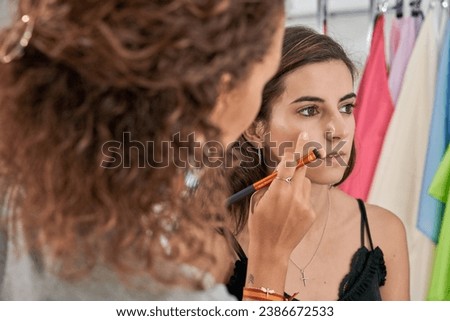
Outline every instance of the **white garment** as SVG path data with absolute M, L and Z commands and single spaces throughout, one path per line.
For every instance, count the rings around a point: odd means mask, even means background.
M 434 248 L 433 242 L 422 234 L 416 227 L 420 192 L 428 141 L 429 129 L 433 107 L 438 58 L 446 24 L 447 13 L 437 6 L 429 11 L 420 31 L 406 71 L 396 108 L 387 132 L 369 195 L 368 202 L 386 208 L 399 216 L 405 225 L 408 241 L 410 260 L 411 282 L 411 300 L 424 300 L 428 291 Z
M 86 300 L 91 301 L 99 300 L 104 301 L 137 301 L 141 300 L 150 301 L 222 301 L 237 300 L 234 296 L 230 295 L 224 285 L 216 284 L 209 288 L 197 291 L 184 289 L 179 287 L 171 287 L 165 286 L 150 278 L 143 278 L 133 280 L 132 285 L 127 285 L 122 282 L 115 273 L 104 267 L 99 267 L 93 270 L 89 276 L 75 282 L 66 281 L 47 271 L 36 259 L 29 255 L 23 255 L 17 256 L 11 242 L 7 254 L 6 267 L 3 277 L 3 283 L 0 287 L 0 300 L 26 300 L 41 301 L 45 300 L 60 301 Z
M 16 231 L 16 242 L 12 242 L 11 232 L 0 228 L 0 300 L 26 300 L 41 301 L 45 300 L 60 301 L 86 300 L 91 301 L 99 300 L 114 301 L 137 301 L 141 300 L 150 301 L 220 301 L 237 300 L 234 296 L 230 295 L 224 285 L 216 283 L 212 275 L 201 271 L 196 267 L 185 264 L 180 265 L 169 262 L 160 263 L 157 269 L 166 277 L 173 275 L 183 275 L 202 284 L 205 289 L 196 291 L 178 287 L 164 285 L 149 277 L 142 277 L 129 279 L 127 285 L 111 270 L 104 266 L 97 266 L 87 277 L 71 282 L 62 279 L 49 271 L 50 264 L 46 264 L 45 259 L 41 256 L 24 254 L 22 250 L 24 242 L 20 229 Z M 0 205 L 0 218 L 6 216 L 9 210 L 9 193 Z
M 96 267 L 88 277 L 72 282 L 64 280 L 49 272 L 38 258 L 22 254 L 18 256 L 14 245 L 10 241 L 6 255 L 6 263 L 2 282 L 0 282 L 0 300 L 26 300 L 41 301 L 45 300 L 60 301 L 86 300 L 91 301 L 99 300 L 116 301 L 137 301 L 141 300 L 150 301 L 220 301 L 237 300 L 234 296 L 230 295 L 223 284 L 214 284 L 204 290 L 195 291 L 181 288 L 165 286 L 151 278 L 144 278 L 134 279 L 131 284 L 124 284 L 114 272 L 105 267 Z M 184 268 L 189 273 L 193 270 L 186 266 L 175 266 L 180 270 Z M 170 264 L 163 264 L 161 268 L 170 269 Z

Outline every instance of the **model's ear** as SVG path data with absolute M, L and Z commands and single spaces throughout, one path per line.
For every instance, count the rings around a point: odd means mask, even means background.
M 265 121 L 257 120 L 252 123 L 252 124 L 248 129 L 244 131 L 243 135 L 246 140 L 251 143 L 254 147 L 259 149 L 263 148 L 264 138 L 266 131 Z

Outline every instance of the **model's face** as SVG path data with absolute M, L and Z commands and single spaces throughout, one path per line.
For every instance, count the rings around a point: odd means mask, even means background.
M 234 141 L 251 125 L 259 111 L 262 98 L 262 92 L 265 85 L 277 71 L 281 56 L 282 42 L 284 34 L 284 17 L 280 17 L 280 21 L 272 41 L 271 46 L 263 60 L 254 63 L 247 77 L 238 83 L 235 88 L 223 94 L 219 100 L 218 105 L 211 116 L 212 121 L 222 130 L 222 139 L 225 146 Z
M 334 157 L 329 157 L 308 167 L 307 176 L 312 182 L 320 184 L 333 184 L 340 181 L 344 173 L 350 157 L 355 127 L 355 122 L 353 112 L 356 97 L 354 93 L 352 76 L 347 66 L 341 60 L 334 60 L 327 62 L 310 64 L 299 68 L 285 78 L 285 91 L 272 107 L 271 117 L 268 126 L 268 131 L 271 135 L 265 137 L 267 145 L 269 138 L 272 143 L 270 150 L 271 159 L 278 159 L 284 150 L 290 150 L 289 144 L 294 147 L 300 132 L 307 132 L 309 137 L 308 146 L 321 147 L 330 156 L 337 153 Z

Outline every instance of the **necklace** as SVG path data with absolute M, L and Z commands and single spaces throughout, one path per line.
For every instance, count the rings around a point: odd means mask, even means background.
M 317 246 L 313 254 L 310 259 L 303 268 L 299 267 L 290 257 L 290 260 L 299 271 L 300 271 L 301 275 L 301 279 L 303 283 L 304 287 L 306 287 L 306 280 L 309 280 L 308 279 L 305 275 L 305 271 L 307 267 L 308 267 L 315 257 L 321 244 L 326 228 L 328 221 L 329 216 L 331 207 L 331 199 L 330 192 L 331 186 L 328 190 L 328 210 L 326 218 L 322 232 Z

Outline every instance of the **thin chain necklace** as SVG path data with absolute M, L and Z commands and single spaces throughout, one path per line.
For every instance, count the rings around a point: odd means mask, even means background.
M 317 246 L 313 254 L 310 259 L 303 268 L 299 267 L 290 257 L 290 260 L 299 271 L 300 271 L 301 275 L 301 279 L 303 283 L 304 287 L 306 287 L 306 280 L 309 280 L 308 279 L 305 275 L 305 271 L 307 267 L 308 267 L 315 257 L 320 247 L 322 240 L 324 236 L 330 213 L 331 205 L 331 197 L 330 192 L 331 186 L 328 190 L 328 210 L 326 218 L 322 232 Z

